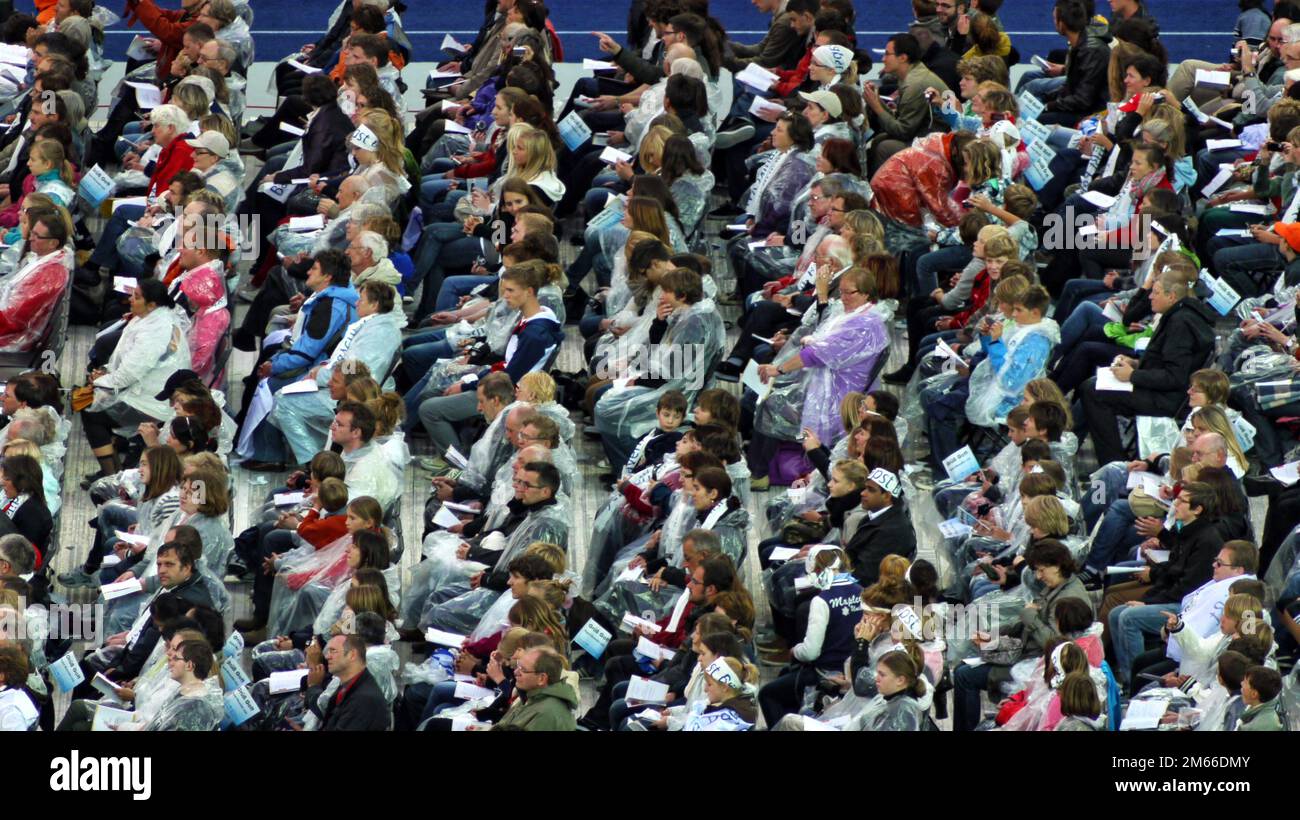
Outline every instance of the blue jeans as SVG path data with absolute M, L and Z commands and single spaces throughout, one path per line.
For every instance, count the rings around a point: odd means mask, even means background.
M 422 210 L 426 212 L 433 209 L 436 203 L 443 199 L 448 192 L 460 186 L 460 180 L 448 179 L 440 175 L 425 176 L 421 181 L 418 202 Z
M 1074 318 L 1078 307 L 1086 302 L 1100 301 L 1109 296 L 1111 292 L 1102 281 L 1088 278 L 1068 279 L 1063 288 L 1054 315 L 1062 325 L 1063 343 L 1064 343 L 1064 325 Z
M 1016 95 L 1026 90 L 1041 100 L 1047 95 L 1059 88 L 1064 87 L 1066 79 L 1064 76 L 1050 77 L 1040 70 L 1031 70 L 1022 75 L 1015 90 Z
M 942 247 L 919 257 L 916 264 L 916 274 L 914 296 L 920 299 L 929 295 L 939 284 L 938 280 L 939 274 L 962 270 L 972 260 L 972 250 L 963 244 L 952 246 Z
M 1099 304 L 1089 301 L 1080 302 L 1068 315 L 1068 317 L 1061 325 L 1061 339 L 1059 346 L 1062 351 L 1071 349 L 1080 341 L 1089 339 L 1091 329 L 1101 333 L 1103 326 L 1109 322 Z M 1063 303 L 1070 290 L 1070 286 L 1080 282 L 1091 283 L 1090 280 L 1073 280 L 1066 285 L 1066 295 L 1061 296 Z M 1093 283 L 1099 285 L 1104 292 L 1106 287 L 1099 282 Z
M 1128 500 L 1124 498 L 1115 501 L 1105 514 L 1084 566 L 1100 574 L 1120 556 L 1126 547 L 1132 547 L 1142 541 L 1134 526 L 1137 517 L 1133 512 Z
M 404 401 L 407 411 L 404 429 L 409 430 L 418 422 L 418 410 L 422 394 L 429 379 L 432 367 L 437 360 L 451 358 L 454 354 L 450 344 L 445 340 L 446 334 L 445 329 L 437 329 L 428 332 L 414 335 L 403 340 L 403 352 L 400 366 L 408 380 L 412 381 L 413 385 L 404 396 Z
M 456 680 L 434 683 L 420 719 L 421 723 L 436 715 L 440 712 L 462 702 L 459 698 L 455 697 Z
M 116 246 L 117 241 L 129 227 L 128 222 L 139 220 L 145 214 L 145 207 L 137 205 L 123 205 L 114 211 L 102 234 L 90 259 L 90 263 L 109 270 L 113 270 L 119 261 Z
M 931 461 L 936 470 L 942 468 L 942 460 L 959 448 L 960 434 L 966 422 L 964 408 L 969 392 L 969 381 L 962 380 L 940 391 L 929 389 L 922 390 L 921 401 L 926 410 L 927 429 L 930 437 Z
M 421 239 L 416 249 L 415 267 L 417 274 L 423 278 L 424 287 L 415 316 L 416 322 L 433 313 L 443 281 L 445 267 L 462 268 L 469 267 L 476 258 L 483 255 L 485 241 L 477 237 L 466 236 L 458 223 L 439 222 L 425 228 Z
M 1118 681 L 1125 683 L 1129 681 L 1132 665 L 1135 659 L 1145 651 L 1145 635 L 1158 635 L 1165 624 L 1167 612 L 1179 612 L 1179 603 L 1147 605 L 1120 605 L 1111 610 L 1108 616 L 1108 625 L 1116 662 L 1114 672 Z
M 468 275 L 450 276 L 444 280 L 439 292 L 434 310 L 440 312 L 455 310 L 458 306 L 460 298 L 470 294 L 472 290 L 480 285 L 494 283 L 498 277 L 491 275 L 486 276 Z
M 1096 522 L 1112 505 L 1116 500 L 1123 499 L 1126 495 L 1128 471 L 1125 462 L 1113 462 L 1104 466 L 1093 476 L 1091 485 L 1083 494 L 1081 506 L 1085 521 L 1090 531 Z
M 954 686 L 953 731 L 973 731 L 979 723 L 981 717 L 980 704 L 980 695 L 987 687 L 992 666 L 985 664 L 977 666 L 971 666 L 963 663 L 957 666 L 952 676 Z

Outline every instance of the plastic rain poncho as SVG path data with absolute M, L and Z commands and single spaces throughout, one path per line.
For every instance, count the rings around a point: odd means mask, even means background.
M 150 418 L 166 418 L 171 412 L 168 404 L 155 398 L 164 388 L 168 379 L 179 369 L 190 369 L 191 361 L 189 347 L 184 331 L 172 310 L 157 308 L 144 317 L 133 317 L 126 325 L 106 367 L 106 373 L 95 380 L 95 399 L 91 409 L 100 412 L 110 412 L 119 407 L 128 407 Z
M 891 219 L 910 227 L 920 228 L 924 214 L 929 213 L 944 227 L 956 226 L 964 212 L 949 195 L 957 183 L 951 160 L 952 133 L 938 133 L 916 139 L 910 147 L 893 155 L 882 164 L 870 181 L 874 194 L 873 208 Z
M 339 582 L 327 595 L 312 623 L 313 634 L 322 635 L 330 634 L 330 630 L 341 618 L 346 608 L 346 596 L 350 585 L 351 575 L 349 571 L 347 582 Z M 395 608 L 399 608 L 401 601 L 401 581 L 402 573 L 400 565 L 392 565 L 382 571 L 390 600 Z
M 571 512 L 567 500 L 557 499 L 556 503 L 546 505 L 539 510 L 530 513 L 518 525 L 506 540 L 506 545 L 496 563 L 497 567 L 504 568 L 533 543 L 540 541 L 567 547 Z M 466 591 L 449 600 L 436 601 L 437 595 L 432 595 L 426 601 L 420 616 L 419 628 L 424 629 L 430 626 L 462 634 L 470 632 L 489 609 L 498 596 L 497 591 L 481 587 Z
M 155 716 L 144 725 L 142 731 L 213 731 L 220 725 L 225 714 L 223 702 L 219 692 L 214 699 L 210 689 L 206 685 L 202 694 L 192 695 L 183 695 L 179 694 L 164 705 Z
M 307 544 L 284 554 L 277 561 L 269 612 L 267 635 L 286 635 L 290 633 L 289 623 L 297 606 L 297 598 L 311 586 L 329 591 L 350 573 L 347 563 L 347 554 L 353 537 L 349 532 L 318 550 Z M 322 602 L 327 592 L 319 597 Z
M 1060 340 L 1060 328 L 1052 319 L 1044 319 L 1034 325 L 1016 326 L 1010 334 L 1002 339 L 1005 349 L 1000 367 L 995 370 L 991 356 L 982 360 L 971 373 L 969 383 L 970 390 L 965 409 L 970 424 L 980 427 L 993 427 L 1003 423 L 1007 413 L 1022 401 L 1025 384 L 1043 374 L 1052 350 Z
M 799 355 L 805 366 L 780 383 L 757 408 L 754 428 L 765 435 L 779 440 L 795 441 L 803 427 L 811 429 L 824 443 L 833 444 L 844 436 L 839 409 L 844 396 L 850 392 L 864 389 L 872 368 L 880 355 L 887 355 L 889 335 L 881 319 L 870 310 L 871 305 L 864 305 L 852 312 L 842 314 L 825 322 L 807 337 L 808 341 L 792 349 L 792 355 Z
M 685 395 L 689 404 L 703 387 L 706 374 L 724 353 L 725 329 L 713 300 L 706 299 L 678 310 L 668 318 L 668 329 L 662 341 L 652 350 L 647 376 L 668 379 L 657 388 L 633 386 L 620 391 L 610 390 L 601 397 L 595 408 L 597 429 L 603 434 L 630 442 L 629 447 L 657 425 L 656 407 L 660 397 L 669 390 L 679 390 Z M 630 351 L 637 348 L 623 347 Z
M 177 281 L 182 303 L 175 308 L 182 325 L 187 327 L 187 339 L 190 349 L 193 369 L 205 383 L 209 381 L 216 363 L 215 356 L 220 343 L 230 326 L 231 315 L 228 309 L 221 262 L 215 260 L 182 273 Z
M 59 250 L 39 257 L 32 253 L 24 258 L 18 271 L 0 281 L 0 351 L 8 352 L 27 351 L 33 347 L 52 320 L 54 309 L 67 286 L 73 261 L 72 254 L 66 249 Z

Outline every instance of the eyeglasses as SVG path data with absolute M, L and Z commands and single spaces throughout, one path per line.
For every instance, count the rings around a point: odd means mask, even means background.
M 688 585 L 703 586 L 705 581 L 692 577 L 687 581 Z
M 1225 563 L 1216 558 L 1213 560 L 1212 564 L 1214 568 L 1236 568 L 1236 565 Z
M 542 485 L 533 484 L 521 479 L 513 479 L 512 483 L 517 486 L 533 489 L 541 489 Z
M 517 666 L 515 672 L 516 677 L 523 674 L 537 674 L 536 670 L 525 669 L 521 666 Z
M 853 289 L 848 289 L 841 287 L 840 292 L 841 296 L 850 295 L 857 295 L 863 293 L 859 290 Z
M 38 234 L 33 231 L 29 235 L 29 239 L 53 239 L 54 237 L 48 234 Z

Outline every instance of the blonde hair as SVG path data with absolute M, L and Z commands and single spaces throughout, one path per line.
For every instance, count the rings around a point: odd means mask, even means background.
M 22 211 L 39 208 L 56 210 L 64 223 L 69 239 L 75 235 L 75 230 L 72 218 L 69 211 L 47 194 L 34 191 L 23 197 Z
M 1194 410 L 1191 414 L 1191 422 L 1194 429 L 1201 427 L 1222 437 L 1229 453 L 1240 466 L 1248 463 L 1238 441 L 1230 421 L 1222 409 L 1214 406 L 1204 406 Z
M 29 440 L 20 438 L 12 438 L 4 445 L 3 452 L 4 457 L 19 456 L 30 456 L 38 462 L 43 464 L 43 458 L 39 447 L 33 442 Z
M 1043 495 L 1031 498 L 1024 505 L 1024 517 L 1025 523 L 1042 531 L 1046 537 L 1061 538 L 1067 535 L 1069 530 L 1069 521 L 1064 507 L 1055 495 Z
M 386 168 L 396 175 L 405 176 L 404 146 L 402 125 L 383 109 L 367 108 L 361 112 L 360 121 L 372 131 L 379 138 L 379 145 L 376 154 Z
M 859 491 L 865 487 L 869 474 L 864 462 L 852 459 L 841 459 L 832 466 L 832 470 L 838 472 Z
M 740 659 L 728 656 L 717 660 L 724 663 L 738 676 L 742 683 L 742 687 L 733 690 L 742 692 L 744 684 L 750 684 L 756 682 L 759 678 L 758 670 L 754 665 Z M 727 685 L 722 681 L 717 680 L 705 669 L 705 674 L 714 682 L 723 685 Z
M 380 437 L 392 435 L 400 426 L 405 418 L 405 405 L 400 395 L 391 391 L 382 393 L 366 402 L 367 406 L 374 412 L 376 419 L 376 427 L 375 436 Z
M 533 371 L 522 376 L 519 381 L 518 386 L 524 389 L 532 398 L 533 403 L 540 404 L 549 403 L 555 399 L 556 389 L 556 384 L 553 378 L 547 373 L 540 371 Z
M 980 229 L 979 238 L 984 242 L 984 257 L 986 261 L 990 259 L 1000 259 L 1009 260 L 1018 258 L 1018 245 L 1005 227 L 998 225 L 990 225 Z
M 212 100 L 206 91 L 196 83 L 179 84 L 174 90 L 172 97 L 173 103 L 178 107 L 192 120 L 197 120 L 209 112 Z
M 674 135 L 672 129 L 662 125 L 655 125 L 648 130 L 642 139 L 638 153 L 641 165 L 646 173 L 657 173 L 662 163 L 663 148 L 666 141 Z
M 563 547 L 554 543 L 538 541 L 532 543 L 525 549 L 524 554 L 536 555 L 544 560 L 556 575 L 565 572 L 567 567 L 567 557 Z
M 1048 401 L 1058 405 L 1064 409 L 1066 419 L 1065 430 L 1073 429 L 1072 413 L 1069 405 L 1059 387 L 1053 380 L 1044 377 L 1031 380 L 1026 386 L 1024 391 L 1035 401 Z
M 1264 614 L 1262 601 L 1250 594 L 1238 593 L 1229 595 L 1223 606 L 1222 617 L 1231 617 L 1236 623 L 1236 634 L 1252 638 L 1267 651 L 1273 643 L 1273 632 Z M 1242 623 L 1248 612 L 1253 616 L 1253 627 L 1247 632 L 1242 632 Z
M 67 158 L 62 144 L 55 140 L 49 139 L 40 139 L 33 145 L 31 153 L 51 165 L 53 169 L 57 171 L 60 179 L 70 186 L 74 185 L 75 175 L 74 168 Z M 50 203 L 54 204 L 53 198 Z
M 199 118 L 200 132 L 213 131 L 223 136 L 232 150 L 236 149 L 240 143 L 239 134 L 233 122 L 225 114 L 209 113 Z
M 509 176 L 518 176 L 526 181 L 534 179 L 547 172 L 554 172 L 556 168 L 556 157 L 554 149 L 546 132 L 524 122 L 516 122 L 507 133 L 507 141 L 509 161 Z M 525 153 L 525 162 L 523 168 L 514 168 L 513 151 L 517 145 L 522 146 Z

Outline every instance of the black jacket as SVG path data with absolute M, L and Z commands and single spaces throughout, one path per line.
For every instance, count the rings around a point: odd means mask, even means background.
M 1199 518 L 1175 533 L 1166 533 L 1173 538 L 1161 537 L 1162 544 L 1168 543 L 1171 549 L 1168 561 L 1151 568 L 1152 587 L 1143 596 L 1143 601 L 1148 604 L 1181 602 L 1184 596 L 1209 581 L 1213 573 L 1213 562 L 1224 543 L 1223 538 L 1213 519 L 1207 516 Z
M 887 555 L 898 554 L 910 559 L 916 554 L 916 543 L 915 534 L 906 507 L 899 501 L 873 520 L 869 517 L 864 518 L 845 549 L 852 563 L 854 575 L 863 588 L 878 581 L 880 561 Z
M 1131 377 L 1133 386 L 1149 396 L 1159 412 L 1152 414 L 1173 416 L 1185 399 L 1185 392 L 1194 371 L 1203 367 L 1213 349 L 1215 341 L 1214 316 L 1210 308 L 1198 299 L 1187 297 L 1174 304 L 1162 317 L 1157 328 Z
M 119 681 L 127 681 L 137 677 L 161 635 L 152 618 L 148 617 L 135 643 L 126 648 L 117 666 L 113 679 Z M 213 608 L 213 601 L 197 569 L 188 580 L 170 589 L 162 589 L 145 607 L 147 611 L 153 600 L 166 595 L 178 596 L 193 607 L 200 606 Z
M 1085 36 L 1080 36 L 1075 46 L 1071 48 L 1066 58 L 1065 85 L 1045 100 L 1045 111 L 1078 115 L 1082 118 L 1104 109 L 1108 98 L 1108 68 L 1110 56 L 1110 46 L 1090 44 Z
M 329 697 L 323 716 L 321 731 L 388 731 L 391 727 L 392 713 L 377 682 L 366 668 L 360 675 L 353 685 L 344 691 L 341 702 L 337 691 Z M 309 688 L 309 698 L 314 695 Z
M 330 177 L 345 173 L 348 169 L 347 138 L 355 128 L 350 119 L 339 107 L 336 102 L 331 102 L 320 108 L 307 128 L 303 138 L 303 160 L 301 165 L 278 172 L 274 178 L 277 183 L 286 183 L 293 179 L 307 177 L 316 173 L 323 177 Z
M 319 68 L 331 68 L 337 61 L 337 57 L 343 41 L 350 34 L 353 3 L 344 3 L 335 24 L 316 42 L 313 50 L 303 62 L 308 65 Z

